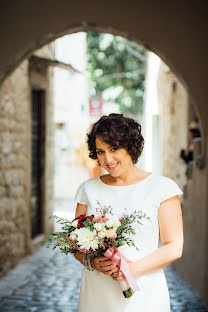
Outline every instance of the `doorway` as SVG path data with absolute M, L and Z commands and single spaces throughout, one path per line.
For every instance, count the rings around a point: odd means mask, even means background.
M 32 127 L 31 131 L 32 135 L 32 142 L 31 165 L 31 195 L 30 199 L 31 213 L 31 231 L 32 239 L 43 232 L 43 211 L 42 207 L 43 201 L 43 183 L 44 169 L 44 165 L 45 127 L 45 90 L 38 90 L 32 89 L 32 105 L 31 110 L 32 118 Z

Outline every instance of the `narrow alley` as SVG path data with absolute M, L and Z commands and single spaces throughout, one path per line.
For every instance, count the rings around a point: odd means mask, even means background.
M 97 1 L 41 1 L 22 0 L 18 1 L 2 1 L 0 31 L 3 45 L 0 54 L 0 312 L 78 312 L 78 303 L 83 267 L 71 254 L 66 255 L 59 250 L 41 244 L 52 233 L 61 230 L 61 225 L 49 218 L 54 215 L 70 220 L 74 219 L 76 203 L 81 204 L 76 215 L 84 213 L 87 205 L 87 214 L 94 213 L 98 203 L 114 208 L 120 214 L 141 210 L 152 223 L 134 232 L 132 228 L 119 229 L 115 234 L 115 226 L 102 225 L 100 237 L 112 239 L 119 236 L 119 247 L 126 239 L 120 232 L 135 234 L 135 245 L 141 246 L 141 254 L 132 254 L 132 260 L 151 254 L 138 265 L 129 268 L 144 275 L 144 297 L 134 301 L 130 311 L 173 312 L 208 312 L 208 243 L 208 191 L 208 153 L 207 92 L 208 78 L 206 69 L 207 59 L 207 39 L 208 1 L 154 1 L 150 3 L 144 0 L 128 2 L 102 1 L 98 5 Z M 91 304 L 82 295 L 83 309 L 98 312 L 107 307 L 101 302 L 106 300 L 109 312 L 116 310 L 123 311 L 123 302 L 114 295 L 115 286 L 105 294 L 105 284 L 96 279 L 85 285 L 86 297 L 92 299 Z M 154 279 L 147 273 L 165 264 L 172 263 L 164 269 L 170 294 L 171 310 L 164 275 Z M 79 234 L 73 240 L 73 247 L 80 248 Z M 157 252 L 158 239 L 166 246 Z M 100 294 L 98 308 L 93 299 L 98 298 L 97 289 Z M 144 183 L 148 172 L 151 177 Z M 125 249 L 128 258 L 132 253 Z M 107 221 L 101 218 L 100 223 Z M 110 174 L 102 178 L 105 173 Z

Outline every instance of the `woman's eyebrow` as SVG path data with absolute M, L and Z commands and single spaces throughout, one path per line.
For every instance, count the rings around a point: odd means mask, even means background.
M 97 150 L 101 150 L 103 149 L 97 148 L 95 149 Z

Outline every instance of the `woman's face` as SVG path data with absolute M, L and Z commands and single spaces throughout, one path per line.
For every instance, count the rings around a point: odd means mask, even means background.
M 96 138 L 95 142 L 96 146 L 97 157 L 100 164 L 111 176 L 116 177 L 120 176 L 128 171 L 131 166 L 132 168 L 133 164 L 132 159 L 130 155 L 127 150 L 123 148 L 119 148 L 115 146 L 111 146 L 100 139 Z

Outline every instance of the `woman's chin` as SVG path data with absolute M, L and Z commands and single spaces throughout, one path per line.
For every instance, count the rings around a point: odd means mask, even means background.
M 108 170 L 110 169 L 107 170 L 109 174 L 113 177 L 117 177 L 121 174 L 119 174 L 119 170 Z

